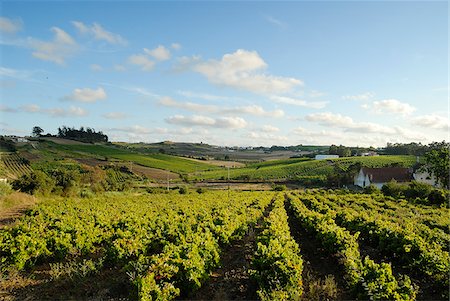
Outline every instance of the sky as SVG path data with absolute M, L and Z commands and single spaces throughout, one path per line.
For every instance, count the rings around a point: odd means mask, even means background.
M 88 127 L 106 133 L 111 141 L 138 142 L 155 142 L 166 141 L 206 143 L 227 146 L 316 145 L 384 146 L 388 143 L 449 141 L 448 20 L 449 10 L 447 1 L 437 2 L 373 1 L 354 2 L 296 1 L 277 2 L 265 1 L 130 1 L 62 2 L 1 1 L 0 13 L 0 135 L 30 135 L 33 126 L 40 126 L 47 133 L 56 134 L 59 126 Z

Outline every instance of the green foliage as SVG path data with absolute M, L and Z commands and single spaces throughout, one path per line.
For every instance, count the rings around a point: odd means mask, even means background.
M 13 181 L 11 184 L 12 188 L 19 191 L 31 194 L 38 194 L 47 195 L 54 189 L 55 185 L 55 181 L 51 178 L 41 171 L 35 171 L 30 174 L 26 174 L 22 176 L 18 179 Z
M 442 186 L 442 187 L 449 188 L 449 181 L 450 159 L 450 153 L 449 149 L 450 147 L 449 143 L 442 142 L 440 143 L 433 143 L 429 145 L 431 150 L 425 154 L 425 162 L 426 162 L 424 167 L 429 173 L 434 175 Z
M 179 193 L 182 194 L 187 194 L 188 193 L 188 189 L 185 187 L 180 187 L 179 189 Z
M 416 292 L 409 279 L 405 275 L 400 283 L 393 275 L 390 264 L 383 263 L 377 264 L 368 258 L 362 259 L 359 250 L 358 238 L 359 232 L 352 234 L 346 229 L 340 226 L 336 223 L 337 217 L 335 212 L 331 210 L 329 205 L 321 203 L 314 195 L 306 195 L 300 194 L 298 198 L 291 196 L 289 201 L 293 211 L 299 222 L 310 232 L 314 233 L 325 249 L 332 254 L 336 252 L 345 269 L 347 282 L 362 298 L 368 298 L 372 300 L 414 300 Z
M 264 221 L 264 229 L 261 235 L 257 237 L 257 249 L 252 264 L 254 270 L 253 275 L 258 283 L 259 287 L 258 294 L 262 300 L 298 300 L 302 294 L 303 289 L 302 280 L 303 261 L 299 254 L 299 248 L 297 244 L 291 236 L 287 220 L 288 216 L 284 208 L 284 196 L 280 195 L 274 200 L 273 208 L 269 215 Z
M 32 134 L 34 137 L 38 137 L 42 135 L 41 134 L 45 131 L 40 127 L 38 126 L 34 126 L 32 130 Z
M 364 187 L 363 192 L 367 194 L 376 194 L 380 192 L 380 188 L 379 190 L 375 185 L 371 184 L 371 185 Z
M 398 183 L 397 181 L 393 180 L 392 180 L 387 183 L 383 185 L 381 189 L 382 193 L 386 196 L 389 196 L 398 199 L 403 198 L 407 189 L 407 185 Z
M 91 198 L 59 198 L 43 202 L 30 212 L 14 227 L 3 229 L 0 233 L 0 268 L 4 270 L 14 268 L 21 270 L 32 267 L 37 263 L 51 263 L 51 276 L 55 278 L 64 277 L 75 278 L 93 273 L 104 268 L 116 267 L 125 271 L 129 277 L 129 283 L 135 286 L 138 298 L 142 300 L 172 300 L 182 292 L 186 293 L 198 289 L 219 262 L 220 247 L 232 240 L 241 238 L 248 226 L 256 222 L 273 197 L 271 192 L 235 192 L 232 199 L 227 199 L 227 191 L 205 192 L 192 201 L 179 193 L 145 195 L 108 193 Z M 71 258 L 69 262 L 61 262 L 65 258 Z M 83 260 L 87 257 L 95 260 Z
M 0 182 L 0 197 L 10 194 L 12 192 L 12 188 L 10 184 L 5 182 Z
M 275 191 L 285 191 L 287 189 L 286 185 L 273 185 L 272 190 Z

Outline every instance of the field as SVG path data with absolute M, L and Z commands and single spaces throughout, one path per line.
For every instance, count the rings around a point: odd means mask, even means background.
M 394 200 L 378 194 L 369 195 L 336 190 L 307 190 L 305 191 L 271 192 L 208 191 L 204 193 L 193 192 L 181 194 L 175 192 L 154 194 L 109 192 L 88 198 L 44 198 L 15 224 L 0 230 L 1 282 L 0 297 L 6 300 L 21 299 L 93 299 L 126 298 L 143 300 L 200 299 L 321 300 L 361 299 L 382 300 L 448 300 L 449 249 L 449 209 L 412 204 L 402 200 Z
M 28 174 L 32 172 L 32 170 L 28 162 L 15 153 L 0 153 L 0 177 L 4 177 L 10 179 L 16 179 L 24 174 Z
M 368 167 L 379 167 L 388 166 L 392 164 L 397 164 L 401 166 L 410 167 L 416 162 L 416 157 L 412 156 L 378 156 L 376 157 L 353 157 L 325 160 L 313 160 L 302 158 L 296 158 L 280 160 L 276 160 L 253 164 L 243 168 L 238 168 L 230 169 L 230 179 L 237 180 L 270 181 L 296 180 L 308 178 L 312 178 L 324 180 L 328 174 L 332 172 L 335 165 L 338 165 L 345 169 L 352 164 L 359 163 L 363 166 Z M 223 180 L 228 178 L 228 171 L 223 169 L 222 170 L 206 171 L 193 176 L 192 179 L 203 180 Z
M 46 142 L 41 148 L 44 148 L 48 151 L 56 151 L 61 152 L 66 156 L 70 156 L 74 158 L 85 157 L 92 157 L 103 160 L 116 159 L 128 162 L 132 162 L 147 167 L 161 169 L 180 174 L 191 173 L 198 171 L 218 169 L 216 166 L 196 161 L 186 159 L 179 157 L 156 153 L 150 154 L 141 154 L 122 148 L 118 148 L 113 146 L 81 144 L 59 144 Z

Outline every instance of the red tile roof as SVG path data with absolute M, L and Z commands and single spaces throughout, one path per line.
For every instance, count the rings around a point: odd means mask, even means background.
M 412 173 L 410 169 L 401 167 L 396 167 L 374 168 L 367 168 L 365 167 L 361 169 L 365 175 L 368 175 L 369 179 L 372 183 L 385 183 L 391 180 L 395 180 L 398 182 L 408 182 L 412 180 Z

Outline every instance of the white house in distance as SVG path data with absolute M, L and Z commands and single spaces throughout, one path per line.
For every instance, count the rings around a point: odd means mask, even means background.
M 418 182 L 425 183 L 431 185 L 435 187 L 441 187 L 436 179 L 432 173 L 431 176 L 428 172 L 424 171 L 416 171 L 413 175 L 414 180 Z
M 316 155 L 315 158 L 315 160 L 332 159 L 340 158 L 339 157 L 339 155 Z
M 412 174 L 411 169 L 400 167 L 371 168 L 362 167 L 354 179 L 354 185 L 364 188 L 372 184 L 378 188 L 380 188 L 389 181 L 394 180 L 398 182 L 408 182 L 412 180 Z

